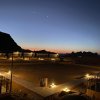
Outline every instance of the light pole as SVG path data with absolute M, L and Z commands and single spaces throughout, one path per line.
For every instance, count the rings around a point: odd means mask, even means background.
M 10 78 L 11 78 L 10 81 L 10 91 L 9 91 L 11 95 L 12 91 L 12 75 L 13 63 L 13 51 L 11 54 L 12 57 L 10 70 L 11 73 L 9 74 L 11 75 Z
M 91 75 L 87 74 L 85 75 L 86 81 L 86 93 L 88 93 L 88 89 L 90 86 L 89 82 L 90 76 Z M 88 100 L 90 99 L 88 96 Z

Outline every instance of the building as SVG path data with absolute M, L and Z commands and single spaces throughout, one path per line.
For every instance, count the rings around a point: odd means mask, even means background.
M 26 52 L 22 52 L 22 56 L 24 60 L 31 60 L 34 56 L 35 55 L 34 52 L 28 51 L 24 51 Z
M 39 50 L 41 51 L 34 51 L 35 55 L 35 58 L 38 58 L 40 60 L 58 60 L 59 54 L 57 53 L 47 51 L 43 50 Z
M 17 52 L 9 53 L 8 54 L 8 59 L 11 60 L 12 60 L 12 56 L 13 58 L 13 60 L 20 60 L 22 57 L 22 52 L 16 51 Z
M 59 60 L 59 54 L 57 53 L 47 51 L 43 50 L 37 51 L 24 50 L 22 51 L 18 51 L 11 53 L 2 53 L 1 51 L 0 55 L 0 59 L 5 59 L 3 58 L 7 59 L 7 57 L 10 61 L 12 58 L 13 55 L 13 60 L 50 60 L 48 61 L 52 60 L 51 61 Z

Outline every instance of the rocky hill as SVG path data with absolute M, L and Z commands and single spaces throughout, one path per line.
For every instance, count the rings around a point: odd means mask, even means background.
M 23 49 L 21 47 L 17 45 L 17 44 L 10 35 L 11 34 L 3 33 L 5 32 L 0 32 L 0 52 L 8 52 L 17 51 L 21 51 Z

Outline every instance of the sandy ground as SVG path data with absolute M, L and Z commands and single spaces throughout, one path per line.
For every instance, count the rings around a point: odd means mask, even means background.
M 33 82 L 33 85 L 39 86 L 40 80 L 41 78 L 46 77 L 47 77 L 49 81 L 49 85 L 52 82 L 56 82 L 54 83 L 58 84 L 64 83 L 70 80 L 72 80 L 78 77 L 85 75 L 87 73 L 92 73 L 100 71 L 100 67 L 90 66 L 77 65 L 62 63 L 45 62 L 24 62 L 18 63 L 14 62 L 13 65 L 13 75 L 14 75 L 19 78 L 22 79 L 32 82 Z M 0 70 L 3 71 L 8 71 L 10 69 L 11 65 L 11 63 L 0 63 Z

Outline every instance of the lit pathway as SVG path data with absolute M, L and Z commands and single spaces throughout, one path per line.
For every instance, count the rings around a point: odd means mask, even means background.
M 58 85 L 57 86 L 53 88 L 47 87 L 38 87 L 34 86 L 32 82 L 29 82 L 25 80 L 20 79 L 17 77 L 13 76 L 13 81 L 22 86 L 38 94 L 39 95 L 44 96 L 42 97 L 46 97 L 61 91 L 66 88 L 70 89 L 70 90 L 82 83 L 86 81 L 86 79 L 81 79 L 73 80 L 73 81 Z M 9 75 L 6 73 L 4 73 L 0 74 L 9 79 L 10 79 Z
M 77 80 L 76 80 L 63 84 L 57 85 L 57 86 L 53 88 L 45 87 L 35 87 L 32 82 L 30 82 L 23 80 L 18 79 L 20 78 L 13 77 L 13 81 L 19 84 L 32 91 L 35 92 L 40 95 L 44 97 L 46 97 L 61 91 L 66 88 L 71 89 L 80 84 L 84 82 L 85 81 L 87 81 L 83 79 Z

